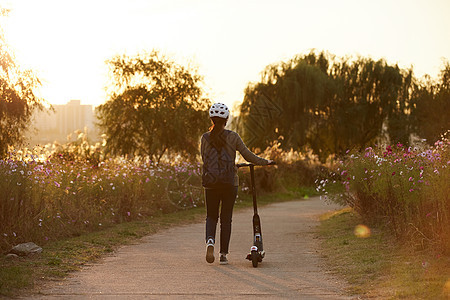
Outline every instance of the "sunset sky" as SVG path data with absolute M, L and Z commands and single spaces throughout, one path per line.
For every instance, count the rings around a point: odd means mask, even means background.
M 262 70 L 269 64 L 292 58 L 296 54 L 308 53 L 311 49 L 324 50 L 340 56 L 349 55 L 369 56 L 374 59 L 385 58 L 391 64 L 398 63 L 401 68 L 414 67 L 416 76 L 421 77 L 426 73 L 435 78 L 443 64 L 443 58 L 450 59 L 450 0 L 385 0 L 371 1 L 300 0 L 260 1 L 162 0 L 90 1 L 14 0 L 5 3 L 11 10 L 9 17 L 4 21 L 7 40 L 15 52 L 17 60 L 25 67 L 33 69 L 42 80 L 42 95 L 52 104 L 63 104 L 72 99 L 79 99 L 84 104 L 100 105 L 106 99 L 104 88 L 107 82 L 105 60 L 116 54 L 126 53 L 131 55 L 143 50 L 157 49 L 180 63 L 198 66 L 199 73 L 204 76 L 208 95 L 215 101 L 225 102 L 230 105 L 243 100 L 243 91 L 249 81 L 258 81 Z

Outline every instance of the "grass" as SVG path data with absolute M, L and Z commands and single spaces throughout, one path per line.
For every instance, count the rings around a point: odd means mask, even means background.
M 20 258 L 12 260 L 0 258 L 0 296 L 14 296 L 29 291 L 34 287 L 50 280 L 62 279 L 71 272 L 79 270 L 83 265 L 94 262 L 103 256 L 115 251 L 119 246 L 136 242 L 140 238 L 146 235 L 152 234 L 171 226 L 200 222 L 204 221 L 205 207 L 200 207 L 193 209 L 164 214 L 155 215 L 144 220 L 122 223 L 94 232 L 49 243 L 44 246 L 44 250 L 40 255 L 29 258 Z M 298 199 L 299 193 L 290 191 L 285 193 L 275 193 L 258 196 L 258 204 L 262 205 L 280 201 Z M 251 195 L 240 193 L 234 208 L 239 209 L 252 206 Z
M 373 227 L 368 230 L 355 230 L 356 226 L 362 223 L 361 219 L 353 210 L 345 209 L 336 213 L 323 216 L 319 230 L 322 241 L 323 254 L 331 270 L 339 276 L 344 278 L 349 283 L 348 292 L 353 295 L 386 299 L 450 299 L 450 257 L 441 254 L 430 250 L 421 250 L 415 249 L 406 243 L 399 245 L 390 234 L 388 230 L 380 227 Z

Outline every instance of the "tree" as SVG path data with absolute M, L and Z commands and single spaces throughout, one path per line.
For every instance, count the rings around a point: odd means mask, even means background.
M 410 95 L 409 91 L 412 83 L 412 71 L 403 71 L 396 65 L 391 67 L 382 59 L 375 61 L 369 58 L 360 57 L 352 62 L 346 59 L 333 65 L 331 75 L 337 81 L 338 87 L 336 98 L 331 108 L 335 116 L 331 122 L 336 142 L 333 153 L 343 153 L 347 149 L 356 147 L 360 150 L 373 143 L 385 133 L 394 142 L 408 143 L 411 130 L 409 123 Z M 383 126 L 387 126 L 387 133 L 383 132 Z
M 19 66 L 6 42 L 2 28 L 0 26 L 0 157 L 4 157 L 8 150 L 9 146 L 19 145 L 24 142 L 24 134 L 29 125 L 32 114 L 36 109 L 43 109 L 44 100 L 36 95 L 35 89 L 40 86 L 40 81 L 31 70 L 22 70 Z M 0 8 L 0 18 L 7 16 L 8 10 Z
M 306 55 L 297 56 L 289 61 L 268 66 L 263 72 L 261 82 L 248 85 L 241 108 L 241 113 L 239 125 L 243 137 L 251 141 L 250 147 L 264 149 L 280 136 L 284 137 L 280 140 L 281 148 L 288 150 L 292 149 L 300 151 L 310 148 L 323 162 L 330 154 L 343 154 L 348 149 L 356 147 L 360 149 L 375 142 L 382 134 L 384 124 L 388 126 L 388 134 L 397 141 L 407 142 L 411 130 L 408 116 L 411 104 L 412 71 L 403 71 L 396 66 L 390 66 L 383 60 L 375 61 L 368 58 L 359 58 L 355 59 L 345 58 L 338 59 L 330 54 L 312 52 Z
M 328 68 L 328 60 L 323 52 L 318 56 L 312 53 L 310 55 L 294 57 L 290 62 L 270 65 L 263 71 L 261 83 L 249 84 L 245 91 L 244 99 L 240 111 L 240 117 L 238 125 L 244 138 L 250 147 L 264 149 L 272 142 L 282 136 L 281 147 L 286 150 L 292 149 L 301 150 L 309 143 L 312 133 L 320 127 L 317 118 L 319 111 L 323 110 L 331 100 L 332 83 L 326 72 Z
M 447 61 L 441 71 L 437 82 L 434 82 L 427 76 L 425 82 L 419 83 L 417 86 L 413 96 L 415 108 L 413 112 L 413 119 L 415 130 L 420 137 L 424 138 L 431 144 L 438 140 L 443 133 L 450 129 L 450 117 L 448 112 L 450 111 L 450 65 Z
M 99 125 L 103 130 L 106 136 L 106 151 L 115 155 L 137 155 L 150 157 L 153 161 L 159 161 L 168 150 L 189 158 L 194 158 L 198 152 L 198 146 L 201 134 L 208 128 L 209 120 L 207 110 L 210 101 L 202 96 L 201 78 L 194 69 L 189 70 L 162 56 L 156 50 L 149 53 L 140 53 L 135 56 L 117 55 L 107 62 L 110 68 L 111 81 L 109 100 L 98 108 Z

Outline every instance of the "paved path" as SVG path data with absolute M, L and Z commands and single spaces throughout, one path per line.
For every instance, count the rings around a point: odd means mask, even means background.
M 348 299 L 343 293 L 343 284 L 322 269 L 314 226 L 318 224 L 318 215 L 327 211 L 336 209 L 336 206 L 329 206 L 318 198 L 312 198 L 305 201 L 298 201 L 273 204 L 260 208 L 260 212 L 266 257 L 257 268 L 253 268 L 250 261 L 244 259 L 251 246 L 252 232 L 252 209 L 238 211 L 233 218 L 233 229 L 230 247 L 229 265 L 219 265 L 216 252 L 216 260 L 212 265 L 205 262 L 204 224 L 196 224 L 172 228 L 143 238 L 141 243 L 122 247 L 113 256 L 107 257 L 99 263 L 86 267 L 82 271 L 74 273 L 68 278 L 45 288 L 34 299 L 145 299 L 178 298 L 182 299 L 225 298 L 235 298 L 250 299 L 258 298 L 333 299 Z

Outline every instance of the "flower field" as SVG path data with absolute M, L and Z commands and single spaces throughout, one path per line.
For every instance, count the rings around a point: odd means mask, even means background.
M 143 159 L 106 158 L 103 144 L 90 144 L 85 133 L 77 132 L 77 140 L 63 144 L 56 144 L 36 147 L 31 150 L 11 150 L 7 159 L 0 160 L 0 252 L 9 251 L 12 246 L 18 243 L 32 241 L 39 244 L 44 244 L 49 241 L 97 230 L 115 224 L 148 217 L 155 214 L 204 205 L 204 193 L 201 184 L 201 163 L 187 162 L 178 157 L 167 157 L 164 163 L 158 163 Z M 314 183 L 312 178 L 317 177 L 320 167 L 298 160 L 297 155 L 283 153 L 276 147 L 270 147 L 261 156 L 277 160 L 280 164 L 275 168 L 256 168 L 256 182 L 259 192 L 287 191 L 294 187 L 292 192 L 302 196 L 306 193 L 312 195 Z M 249 193 L 250 177 L 248 170 L 239 169 L 243 193 Z
M 413 241 L 418 247 L 429 246 L 434 247 L 439 251 L 450 252 L 450 141 L 445 134 L 433 147 L 406 147 L 400 144 L 379 148 L 370 147 L 360 152 L 348 153 L 346 158 L 338 163 L 328 179 L 321 180 L 318 184 L 317 190 L 325 193 L 327 197 L 336 202 L 350 205 L 369 222 L 376 222 L 387 225 L 395 234 L 398 238 Z
M 199 177 L 200 165 L 183 162 L 176 165 L 168 164 L 159 164 L 148 161 L 128 160 L 121 158 L 101 160 L 98 164 L 85 159 L 76 159 L 67 152 L 54 153 L 34 150 L 26 153 L 12 151 L 8 159 L 0 160 L 0 251 L 9 250 L 12 245 L 22 242 L 31 241 L 42 244 L 49 240 L 54 240 L 64 236 L 71 236 L 94 230 L 117 223 L 141 218 L 154 214 L 159 211 L 169 211 L 177 209 L 167 198 L 167 184 L 175 178 Z M 194 205 L 202 203 L 203 198 L 197 195 L 194 199 L 191 194 L 181 194 L 181 198 L 188 198 Z

